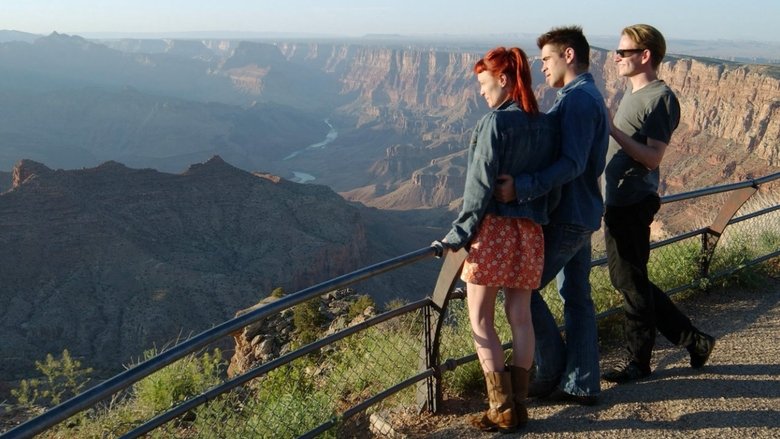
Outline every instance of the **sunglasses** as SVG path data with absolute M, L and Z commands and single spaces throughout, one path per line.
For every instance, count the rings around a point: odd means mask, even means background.
M 637 48 L 635 49 L 617 49 L 615 50 L 616 54 L 622 58 L 625 58 L 627 54 L 629 55 L 634 53 L 638 53 L 643 51 L 646 49 L 641 49 Z

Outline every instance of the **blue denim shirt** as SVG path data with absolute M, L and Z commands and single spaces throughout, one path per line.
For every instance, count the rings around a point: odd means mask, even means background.
M 535 171 L 551 165 L 558 154 L 558 123 L 554 116 L 541 113 L 533 117 L 511 101 L 487 114 L 478 122 L 470 141 L 468 156 L 468 163 L 462 208 L 450 231 L 445 237 L 448 246 L 456 249 L 468 244 L 476 233 L 480 222 L 486 213 L 518 218 L 526 218 L 543 225 L 549 221 L 548 213 L 557 201 L 556 194 L 543 195 L 527 202 L 500 203 L 492 197 L 496 178 L 500 174 L 516 175 Z
M 578 225 L 594 231 L 599 229 L 604 209 L 604 204 L 598 180 L 604 169 L 609 138 L 609 126 L 608 113 L 602 96 L 595 85 L 592 75 L 586 72 L 581 74 L 558 91 L 556 101 L 548 113 L 556 115 L 561 125 L 561 154 L 557 161 L 550 166 L 538 172 L 519 175 L 513 173 L 517 198 L 522 201 L 534 200 L 557 186 L 561 186 L 561 198 L 557 209 L 551 214 L 550 221 L 556 224 L 569 224 Z

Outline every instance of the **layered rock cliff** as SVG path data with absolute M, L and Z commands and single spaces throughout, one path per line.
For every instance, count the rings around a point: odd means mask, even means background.
M 424 49 L 378 47 L 353 45 L 305 44 L 290 44 L 279 44 L 279 49 L 291 62 L 302 63 L 316 67 L 336 76 L 341 87 L 340 94 L 352 97 L 342 110 L 358 117 L 358 126 L 370 123 L 379 123 L 399 130 L 428 131 L 435 129 L 441 136 L 450 133 L 460 133 L 470 128 L 467 116 L 477 105 L 477 90 L 473 85 L 473 65 L 479 58 L 478 53 Z
M 673 138 L 663 165 L 662 192 L 677 192 L 769 173 L 780 169 L 780 124 L 778 116 L 780 105 L 780 67 L 759 66 L 671 56 L 659 69 L 659 75 L 677 93 L 682 109 L 681 123 Z M 405 124 L 407 132 L 418 133 L 417 143 L 396 151 L 377 162 L 382 169 L 397 169 L 413 167 L 409 160 L 411 150 L 423 151 L 434 142 L 433 137 L 449 130 L 449 142 L 458 144 L 463 154 L 469 131 L 477 117 L 487 111 L 480 103 L 472 105 L 473 100 L 479 100 L 469 64 L 477 58 L 476 54 L 451 58 L 437 56 L 428 59 L 448 60 L 447 66 L 435 71 L 443 83 L 458 84 L 462 92 L 443 92 L 444 102 L 420 95 L 422 91 L 442 92 L 422 81 L 424 74 L 402 74 L 405 61 L 422 67 L 421 56 L 386 54 L 362 58 L 368 66 L 362 72 L 360 86 L 347 75 L 343 81 L 360 90 L 368 114 L 363 119 L 387 117 L 381 109 L 382 105 L 393 108 L 416 108 L 428 117 L 412 126 Z M 393 185 L 384 184 L 379 191 L 362 189 L 342 193 L 347 197 L 381 208 L 406 208 L 449 205 L 454 199 L 448 199 L 448 193 L 457 198 L 462 188 L 461 180 L 442 179 L 436 167 L 430 165 L 431 157 L 419 153 L 418 169 L 408 173 L 406 181 L 398 174 Z M 618 76 L 612 53 L 595 48 L 591 54 L 591 71 L 603 93 L 607 104 L 614 112 L 626 88 L 626 80 Z M 554 101 L 555 91 L 544 85 L 543 78 L 535 77 L 537 95 L 541 108 L 549 108 Z M 459 107 L 459 123 L 451 125 L 442 113 L 447 104 Z M 429 135 L 437 124 L 444 126 L 433 136 Z M 453 152 L 439 150 L 440 157 Z M 532 67 L 538 73 L 539 64 L 537 60 Z M 691 155 L 699 156 L 700 160 L 691 160 Z M 702 172 L 704 165 L 711 172 Z M 430 70 L 423 66 L 422 73 Z
M 700 133 L 733 142 L 734 148 L 757 154 L 773 167 L 780 167 L 780 67 L 739 64 L 688 58 L 680 58 L 664 63 L 658 73 L 678 94 L 681 104 L 681 121 L 690 133 Z

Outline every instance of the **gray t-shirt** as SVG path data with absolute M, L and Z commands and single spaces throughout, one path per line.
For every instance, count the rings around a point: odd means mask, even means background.
M 647 144 L 647 139 L 651 138 L 669 144 L 673 132 L 679 124 L 680 108 L 677 98 L 668 86 L 662 80 L 655 80 L 634 93 L 629 87 L 620 103 L 614 118 L 614 125 L 638 142 Z M 651 171 L 624 152 L 614 138 L 610 138 L 605 174 L 606 186 L 606 205 L 611 206 L 624 206 L 638 203 L 651 194 L 657 194 L 660 176 L 659 167 Z

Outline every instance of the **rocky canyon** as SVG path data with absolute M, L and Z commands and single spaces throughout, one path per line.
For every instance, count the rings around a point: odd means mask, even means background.
M 487 110 L 474 80 L 473 64 L 490 46 L 466 42 L 442 44 L 375 41 L 90 40 L 56 33 L 39 39 L 0 43 L 0 304 L 0 368 L 3 380 L 22 376 L 47 353 L 59 353 L 65 348 L 100 370 L 114 371 L 147 349 L 220 323 L 266 296 L 276 286 L 292 291 L 429 244 L 441 236 L 458 209 L 465 173 L 465 148 L 474 124 Z M 752 65 L 673 54 L 661 66 L 660 75 L 679 96 L 683 117 L 662 165 L 662 193 L 669 194 L 768 174 L 780 170 L 780 66 Z M 381 304 L 394 297 L 416 298 L 429 292 L 436 267 L 434 262 L 411 274 L 364 287 Z M 590 67 L 609 107 L 614 110 L 625 89 L 609 51 L 593 46 Z M 542 108 L 550 107 L 556 91 L 546 87 L 534 57 L 534 84 Z M 667 220 L 666 227 L 682 228 L 685 221 Z M 524 47 L 533 58 L 538 50 Z M 691 212 L 677 212 L 690 221 Z

